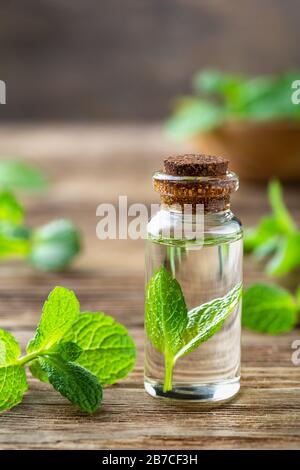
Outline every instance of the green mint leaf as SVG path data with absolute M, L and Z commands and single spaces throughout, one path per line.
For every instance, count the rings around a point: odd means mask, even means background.
M 272 276 L 279 276 L 289 273 L 300 265 L 300 232 L 298 232 L 296 226 L 283 201 L 281 184 L 277 181 L 272 181 L 269 185 L 269 198 L 273 213 L 272 216 L 264 217 L 255 229 L 246 230 L 244 234 L 244 243 L 245 251 L 253 251 L 254 256 L 259 260 L 267 256 L 272 256 L 266 267 L 267 273 Z
M 51 348 L 52 346 L 61 341 L 66 333 L 77 319 L 80 312 L 80 306 L 74 292 L 63 287 L 55 287 L 49 295 L 47 300 L 44 305 L 40 322 L 37 329 L 35 337 L 28 343 L 27 349 L 27 353 L 32 353 Z
M 177 280 L 162 266 L 158 272 L 153 275 L 146 287 L 145 306 L 145 326 L 148 337 L 154 347 L 165 356 L 165 372 L 164 391 L 166 392 L 172 389 L 172 378 L 174 365 L 175 363 L 174 358 L 176 354 L 182 346 L 182 342 L 181 337 L 188 323 L 187 309 L 184 297 L 180 286 Z
M 0 221 L 10 222 L 17 225 L 22 223 L 23 219 L 23 209 L 22 207 L 13 194 L 7 191 L 5 191 L 0 193 Z
M 281 227 L 283 233 L 288 233 L 293 232 L 297 229 L 294 222 L 284 203 L 282 195 L 282 188 L 280 182 L 276 180 L 274 180 L 269 183 L 268 192 L 269 196 L 269 200 L 273 213 L 274 218 Z
M 0 367 L 4 365 L 8 365 L 16 363 L 17 360 L 21 353 L 21 350 L 19 344 L 11 333 L 4 330 L 0 328 Z
M 15 225 L 11 223 L 2 221 L 0 224 L 0 258 L 11 257 L 21 257 L 26 256 L 28 252 L 30 247 L 29 240 L 30 234 L 28 230 L 22 227 Z
M 182 336 L 182 348 L 176 353 L 175 360 L 194 351 L 199 345 L 211 338 L 214 334 L 220 330 L 229 315 L 238 305 L 240 298 L 241 298 L 242 288 L 241 284 L 238 284 L 223 297 L 214 299 L 211 301 L 193 309 L 188 312 L 188 324 Z
M 241 92 L 241 88 L 243 84 L 243 79 L 240 77 L 235 75 L 223 73 L 215 70 L 204 70 L 196 74 L 193 80 L 193 87 L 197 93 L 217 95 L 222 98 L 231 105 L 235 105 L 239 101 Z
M 16 363 L 21 351 L 18 343 L 12 334 L 1 329 L 0 330 L 0 412 L 11 408 L 21 402 L 24 394 L 28 387 L 24 368 L 20 365 Z
M 79 346 L 74 343 L 70 342 L 62 342 L 55 345 L 46 351 L 50 356 L 54 355 L 58 355 L 62 360 L 67 361 L 72 361 L 70 362 L 76 361 L 82 352 L 82 350 Z M 41 368 L 40 358 L 37 358 L 29 363 L 29 368 L 33 376 L 43 382 L 49 382 L 48 377 L 44 370 Z
M 188 322 L 187 309 L 181 288 L 177 280 L 162 266 L 159 271 L 152 276 L 146 288 L 145 309 L 145 326 L 148 337 L 155 348 L 160 352 L 166 355 L 174 356 L 178 352 L 182 345 L 181 337 L 187 326 Z
M 43 382 L 49 382 L 48 377 L 48 376 L 44 371 L 41 366 L 39 358 L 37 358 L 29 363 L 29 369 L 33 377 L 34 377 Z
M 269 240 L 277 236 L 282 234 L 282 227 L 280 226 L 275 218 L 271 216 L 266 216 L 268 217 L 263 217 L 256 228 L 244 229 L 244 245 L 245 251 L 250 251 L 254 250 L 258 248 L 262 245 L 269 242 Z
M 148 338 L 156 349 L 165 356 L 165 372 L 164 391 L 166 392 L 172 389 L 172 381 L 173 369 L 176 361 L 181 357 L 191 352 L 221 329 L 224 322 L 230 313 L 237 307 L 241 294 L 241 283 L 232 289 L 228 294 L 221 298 L 215 299 L 207 303 L 193 309 L 188 312 L 183 294 L 180 286 L 177 280 L 162 266 L 159 271 L 152 276 L 146 288 L 145 310 L 146 314 L 145 319 L 145 325 Z
M 40 359 L 41 367 L 48 376 L 49 381 L 55 389 L 72 403 L 77 406 L 82 410 L 88 413 L 94 413 L 102 402 L 102 389 L 96 377 L 91 372 L 75 363 L 62 360 L 59 356 L 46 356 Z
M 281 276 L 287 274 L 292 271 L 300 265 L 300 232 L 296 232 L 290 234 L 278 241 L 275 255 L 272 258 L 267 265 L 267 274 L 274 276 Z
M 134 368 L 136 356 L 136 350 L 135 343 L 129 335 L 125 327 L 115 321 L 112 317 L 108 316 L 101 312 L 92 313 L 86 312 L 81 314 L 67 334 L 65 335 L 64 340 L 76 343 L 82 350 L 82 352 L 76 362 L 91 371 L 98 379 L 102 385 L 112 384 L 128 375 L 129 372 Z
M 286 290 L 275 285 L 261 283 L 257 283 L 245 290 L 243 297 L 242 324 L 245 327 L 257 332 L 273 334 L 274 335 L 290 331 L 295 325 L 297 321 L 297 306 L 291 294 Z
M 80 237 L 78 231 L 70 221 L 61 219 L 49 223 L 38 229 L 34 230 L 31 242 L 31 250 L 28 257 L 29 262 L 35 267 L 44 271 L 58 271 L 64 269 L 79 252 L 80 250 Z
M 63 360 L 72 362 L 77 360 L 83 351 L 81 347 L 78 344 L 68 341 L 64 342 L 62 342 L 58 344 L 53 348 L 51 348 L 51 354 L 58 354 Z
M 6 365 L 0 365 L 0 412 L 7 410 L 13 407 L 21 402 L 24 395 L 28 388 L 25 371 L 21 365 L 15 364 L 4 366 Z
M 40 171 L 26 164 L 19 162 L 11 160 L 3 160 L 3 158 L 0 162 L 0 187 L 7 189 L 38 190 L 44 189 L 46 186 L 46 182 L 44 177 Z

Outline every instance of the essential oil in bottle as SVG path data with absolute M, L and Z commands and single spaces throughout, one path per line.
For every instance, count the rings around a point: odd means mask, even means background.
M 226 401 L 236 394 L 240 387 L 240 352 L 242 269 L 243 248 L 241 224 L 230 209 L 230 194 L 238 189 L 238 177 L 228 170 L 228 161 L 222 157 L 188 154 L 164 159 L 164 168 L 153 175 L 154 188 L 160 195 L 161 200 L 160 211 L 149 221 L 146 245 L 146 273 L 145 318 L 146 341 L 145 348 L 145 389 L 151 396 L 172 399 L 205 402 Z

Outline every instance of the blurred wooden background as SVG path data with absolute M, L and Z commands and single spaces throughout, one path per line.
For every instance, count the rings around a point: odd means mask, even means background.
M 30 0 L 25 2 L 0 0 L 1 11 L 0 20 L 0 79 L 7 81 L 7 105 L 0 107 L 0 120 L 63 119 L 82 120 L 89 119 L 130 120 L 163 118 L 168 114 L 173 98 L 178 94 L 190 92 L 190 76 L 199 68 L 212 67 L 230 71 L 251 73 L 272 72 L 300 65 L 299 47 L 300 37 L 300 9 L 298 0 L 231 0 L 226 2 L 222 0 Z

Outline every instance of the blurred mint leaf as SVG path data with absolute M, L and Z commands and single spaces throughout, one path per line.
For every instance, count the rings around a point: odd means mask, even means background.
M 292 295 L 286 290 L 275 285 L 258 283 L 246 289 L 243 296 L 242 325 L 254 331 L 263 333 L 274 334 L 274 335 L 287 332 L 293 329 L 297 321 L 297 313 L 298 307 Z
M 259 260 L 265 257 L 272 256 L 269 261 L 266 268 L 267 273 L 272 276 L 278 276 L 287 274 L 300 266 L 300 234 L 293 219 L 284 203 L 282 195 L 282 188 L 280 182 L 274 180 L 269 183 L 268 192 L 270 205 L 272 209 L 272 215 L 262 218 L 256 228 L 252 228 L 244 230 L 244 247 L 246 252 L 253 252 L 254 256 Z
M 77 345 L 82 351 L 76 362 L 91 371 L 98 379 L 101 385 L 105 385 L 112 384 L 128 375 L 134 367 L 136 358 L 136 349 L 135 344 L 125 327 L 103 312 L 84 312 L 78 318 L 64 337 L 64 341 L 71 341 Z
M 78 406 L 81 410 L 91 414 L 95 412 L 100 405 L 102 400 L 102 389 L 97 379 L 90 371 L 75 363 L 64 361 L 60 356 L 46 356 L 40 359 L 41 366 L 44 372 L 47 374 L 49 381 L 52 385 L 60 394 L 68 399 L 72 403 Z
M 6 190 L 12 190 L 16 189 L 27 190 L 40 190 L 46 188 L 46 181 L 42 173 L 37 169 L 32 167 L 27 164 L 13 160 L 8 160 L 2 159 L 0 162 L 0 188 L 4 188 Z
M 270 205 L 272 209 L 274 219 L 275 219 L 278 226 L 281 230 L 281 233 L 287 233 L 292 232 L 296 230 L 296 226 L 292 217 L 291 216 L 284 203 L 282 193 L 282 187 L 279 181 L 274 180 L 269 183 L 268 190 L 269 199 Z
M 180 139 L 188 137 L 191 137 L 201 131 L 208 131 L 218 126 L 223 123 L 225 116 L 223 110 L 215 104 L 203 100 L 190 98 L 181 100 L 176 108 L 174 113 L 165 124 L 166 133 L 175 138 Z
M 267 265 L 267 273 L 273 276 L 279 276 L 287 274 L 292 271 L 300 265 L 300 232 L 296 232 L 286 236 L 277 242 L 276 250 L 275 254 L 271 259 Z
M 256 228 L 246 228 L 244 231 L 244 245 L 245 251 L 251 251 L 259 247 L 267 242 L 272 239 L 279 234 L 281 234 L 281 228 L 276 219 L 272 216 L 268 216 L 262 218 Z
M 3 221 L 18 225 L 23 222 L 23 209 L 22 207 L 13 194 L 7 191 L 2 191 L 4 192 L 0 192 L 0 222 Z
M 193 87 L 197 93 L 202 93 L 207 95 L 211 95 L 218 96 L 224 100 L 224 103 L 230 103 L 232 105 L 240 100 L 240 90 L 243 80 L 240 76 L 225 73 L 215 70 L 205 70 L 198 73 L 194 76 L 193 83 Z
M 29 262 L 38 269 L 45 271 L 55 271 L 64 269 L 79 252 L 80 250 L 80 236 L 78 231 L 74 225 L 68 220 L 61 219 L 62 220 L 53 221 L 33 231 L 31 242 L 31 249 L 28 258 Z
M 0 258 L 11 257 L 11 258 L 22 257 L 28 254 L 30 247 L 30 232 L 26 228 L 7 222 L 0 222 Z

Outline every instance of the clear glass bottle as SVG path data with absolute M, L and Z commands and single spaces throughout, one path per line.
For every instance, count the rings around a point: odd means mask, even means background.
M 146 341 L 145 348 L 145 389 L 150 395 L 163 398 L 209 402 L 226 401 L 235 395 L 240 387 L 241 288 L 243 248 L 241 224 L 230 209 L 230 193 L 238 189 L 238 177 L 228 170 L 218 175 L 215 167 L 210 176 L 205 164 L 198 166 L 193 164 L 187 175 L 171 175 L 164 171 L 155 173 L 153 177 L 154 187 L 161 195 L 160 211 L 149 221 L 146 245 L 146 287 L 145 318 Z M 187 222 L 193 233 L 197 233 L 196 225 L 202 221 L 202 237 L 187 235 L 177 229 Z M 203 219 L 197 217 L 195 207 L 203 208 Z M 186 213 L 184 204 L 191 204 L 193 211 Z M 199 162 L 199 156 L 193 156 L 192 162 Z M 196 168 L 196 176 L 190 173 Z

